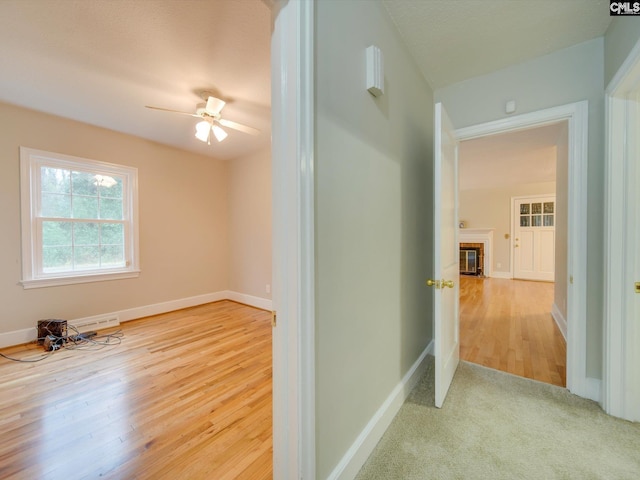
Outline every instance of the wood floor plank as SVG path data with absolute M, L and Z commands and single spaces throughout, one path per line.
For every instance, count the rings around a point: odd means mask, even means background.
M 131 478 L 143 479 L 176 478 L 202 479 L 225 478 L 272 479 L 272 365 L 270 313 L 228 301 L 223 301 L 124 323 L 122 327 L 122 344 L 94 350 L 59 350 L 38 363 L 15 363 L 0 358 L 0 478 L 22 479 Z M 36 358 L 42 354 L 42 347 L 28 345 L 6 348 L 1 352 L 15 357 Z
M 460 355 L 462 359 L 521 376 L 561 386 L 566 386 L 566 343 L 550 313 L 553 301 L 553 283 L 460 276 Z

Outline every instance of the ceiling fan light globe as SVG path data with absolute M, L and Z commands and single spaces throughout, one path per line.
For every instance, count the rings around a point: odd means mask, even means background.
M 224 101 L 214 97 L 210 96 L 207 101 L 206 106 L 206 110 L 210 115 L 214 116 L 219 114 L 225 105 Z
M 228 135 L 226 131 L 223 130 L 223 129 L 216 125 L 215 124 L 212 128 L 214 134 L 218 142 L 222 142 Z
M 195 137 L 203 142 L 207 142 L 209 138 L 210 131 L 211 125 L 206 121 L 200 121 L 196 126 L 196 130 Z

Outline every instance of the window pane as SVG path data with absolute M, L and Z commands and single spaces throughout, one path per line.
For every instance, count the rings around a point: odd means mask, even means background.
M 94 174 L 83 172 L 78 172 L 74 171 L 72 174 L 72 187 L 73 195 L 80 195 L 97 196 L 97 182 Z
M 82 246 L 74 248 L 74 262 L 75 270 L 88 269 L 97 269 L 100 265 L 100 248 L 97 246 Z
M 534 214 L 541 214 L 542 212 L 542 203 L 532 203 L 531 206 L 531 213 Z
M 528 227 L 530 226 L 529 222 L 530 218 L 529 216 L 521 216 L 520 219 L 520 226 L 523 227 Z
M 98 219 L 98 197 L 78 196 L 74 195 L 73 200 L 73 218 L 84 219 Z
M 71 218 L 71 196 L 62 194 L 43 193 L 41 199 L 41 216 L 46 217 Z
M 108 219 L 119 220 L 123 219 L 123 213 L 122 200 L 119 199 L 101 198 L 100 207 L 100 218 L 104 219 Z
M 77 246 L 96 246 L 100 243 L 99 234 L 99 228 L 98 224 L 94 223 L 76 223 L 74 226 L 74 244 Z
M 42 226 L 43 246 L 47 247 L 52 246 L 72 246 L 72 224 L 69 222 L 57 222 L 43 221 Z
M 43 272 L 67 271 L 72 269 L 72 246 L 49 247 L 43 246 Z
M 99 193 L 101 197 L 116 198 L 122 198 L 123 182 L 122 178 L 106 176 L 101 176 L 98 182 L 98 187 Z M 96 177 L 100 177 L 97 174 Z
M 533 215 L 532 218 L 532 226 L 534 227 L 538 227 L 542 225 L 542 220 L 541 215 Z
M 124 246 L 119 246 L 112 245 L 108 246 L 102 246 L 102 255 L 101 260 L 102 266 L 107 268 L 124 267 L 126 262 L 124 256 Z
M 554 213 L 554 202 L 545 202 L 544 205 L 544 213 Z
M 49 193 L 70 193 L 70 171 L 66 170 L 48 167 L 41 167 L 41 191 Z
M 121 224 L 101 224 L 101 244 L 104 245 L 120 245 L 120 246 L 124 244 L 124 226 Z
M 530 213 L 529 206 L 530 208 L 530 204 L 526 203 L 528 204 L 521 204 L 520 207 L 520 213 L 523 214 L 528 214 Z
M 544 215 L 544 226 L 554 226 L 554 215 Z

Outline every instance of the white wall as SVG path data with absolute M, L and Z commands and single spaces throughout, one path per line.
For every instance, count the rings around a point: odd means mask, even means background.
M 433 100 L 430 88 L 415 66 L 380 2 L 368 1 L 323 2 L 316 4 L 316 307 L 316 393 L 317 478 L 327 478 L 373 416 L 432 339 L 431 293 L 423 284 L 431 272 L 432 230 L 432 202 Z M 377 100 L 365 90 L 365 48 L 372 44 L 379 46 L 384 54 L 385 76 L 385 94 Z
M 505 118 L 504 108 L 506 100 L 516 100 L 518 113 L 527 113 L 543 109 L 585 100 L 589 100 L 588 156 L 587 253 L 590 260 L 587 265 L 587 376 L 601 379 L 602 363 L 602 345 L 603 263 L 603 230 L 604 172 L 604 41 L 602 37 L 521 64 L 515 65 L 493 73 L 468 80 L 435 91 L 436 100 L 443 102 L 456 128 L 464 127 Z
M 505 234 L 511 234 L 511 198 L 517 196 L 548 194 L 554 195 L 556 191 L 556 182 L 545 182 L 544 183 L 518 184 L 502 187 L 481 189 L 463 190 L 459 191 L 459 219 L 465 221 L 466 228 L 494 228 L 492 271 L 498 273 L 508 273 L 510 269 L 511 238 L 505 240 Z
M 231 291 L 260 298 L 271 299 L 271 293 L 266 291 L 266 285 L 271 285 L 271 272 L 272 268 L 271 257 L 272 248 L 271 231 L 271 150 L 267 149 L 248 156 L 229 160 L 229 237 L 230 241 L 229 262 L 229 287 Z

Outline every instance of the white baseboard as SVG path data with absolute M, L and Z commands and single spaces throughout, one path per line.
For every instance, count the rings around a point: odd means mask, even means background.
M 554 319 L 566 342 L 567 340 L 567 322 L 559 309 L 555 303 L 553 303 L 552 308 L 551 314 Z
M 512 279 L 512 276 L 510 272 L 494 271 L 492 271 L 490 276 L 492 277 L 490 278 L 495 278 Z
M 272 300 L 240 293 L 232 291 L 226 291 L 227 299 L 251 306 L 261 309 L 271 311 L 272 309 Z
M 116 317 L 122 322 L 177 310 L 222 300 L 231 300 L 265 310 L 271 310 L 272 301 L 270 300 L 229 291 L 221 291 L 212 293 L 168 301 L 124 310 L 116 311 L 88 317 L 67 320 L 70 325 L 82 325 L 89 322 L 93 319 L 111 316 Z M 37 327 L 30 328 L 8 332 L 0 333 L 0 348 L 32 342 L 37 339 Z
M 411 391 L 425 371 L 427 365 L 425 361 L 427 355 L 433 354 L 434 344 L 432 340 L 402 379 L 391 392 L 387 398 L 365 427 L 328 477 L 329 480 L 354 479 L 362 467 L 398 412 Z
M 0 333 L 0 348 L 27 343 L 34 341 L 37 337 L 37 327 L 33 327 L 4 333 Z

